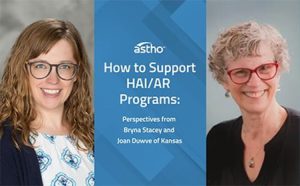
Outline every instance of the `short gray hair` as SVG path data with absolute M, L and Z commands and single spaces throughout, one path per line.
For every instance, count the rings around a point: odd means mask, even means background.
M 275 60 L 279 64 L 281 71 L 287 71 L 289 68 L 289 57 L 286 40 L 282 36 L 275 28 L 269 25 L 263 24 L 259 24 L 253 21 L 248 22 L 244 23 L 233 26 L 219 35 L 217 39 L 213 45 L 208 58 L 209 64 L 209 68 L 212 73 L 214 78 L 220 83 L 225 82 L 226 64 L 225 62 L 229 60 L 236 60 L 242 57 L 253 56 L 259 55 L 259 47 L 262 42 L 266 42 L 269 44 L 274 55 Z

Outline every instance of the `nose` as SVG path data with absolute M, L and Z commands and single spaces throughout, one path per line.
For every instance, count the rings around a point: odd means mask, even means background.
M 256 86 L 260 84 L 262 80 L 261 80 L 255 72 L 253 72 L 252 71 L 251 76 L 248 82 L 247 83 L 248 86 Z
M 53 69 L 53 66 L 52 69 L 50 73 L 47 77 L 47 82 L 50 84 L 57 84 L 59 82 L 59 78 L 57 74 L 56 69 Z

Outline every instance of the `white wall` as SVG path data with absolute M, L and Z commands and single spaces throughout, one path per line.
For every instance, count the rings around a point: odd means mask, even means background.
M 274 26 L 283 36 L 287 40 L 291 59 L 290 72 L 282 74 L 280 85 L 281 91 L 277 93 L 277 100 L 281 105 L 300 110 L 300 38 L 300 0 L 217 0 L 207 0 L 207 56 L 211 48 L 212 43 L 216 40 L 218 34 L 226 28 L 230 26 L 250 20 L 254 20 L 260 23 L 265 23 Z M 225 91 L 212 77 L 210 72 L 207 69 L 207 131 L 209 131 L 212 126 L 222 121 L 234 118 L 240 115 L 240 111 L 234 102 L 232 98 L 225 98 L 224 95 Z
M 0 77 L 2 77 L 4 65 L 3 65 L 13 44 L 18 36 L 25 27 L 35 21 L 45 18 L 55 18 L 67 20 L 71 21 L 75 25 L 79 31 L 83 39 L 83 41 L 87 49 L 89 57 L 91 64 L 93 64 L 94 54 L 94 37 L 94 9 L 93 0 L 0 0 Z

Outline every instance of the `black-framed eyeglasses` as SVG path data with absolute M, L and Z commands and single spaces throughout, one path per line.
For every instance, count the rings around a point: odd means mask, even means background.
M 58 64 L 51 64 L 46 61 L 37 61 L 31 62 L 27 61 L 25 64 L 30 67 L 30 72 L 33 77 L 37 79 L 42 79 L 48 77 L 51 72 L 53 67 L 54 67 L 56 68 L 56 72 L 59 78 L 63 80 L 72 80 L 75 76 L 77 72 L 78 66 L 79 65 L 69 62 L 65 62 Z
M 244 84 L 246 83 L 251 79 L 252 73 L 256 73 L 257 76 L 262 80 L 269 80 L 275 77 L 276 74 L 278 69 L 278 64 L 276 61 L 271 63 L 266 63 L 259 66 L 254 69 L 244 68 L 237 68 L 227 71 L 227 73 L 232 81 L 233 82 L 237 84 Z

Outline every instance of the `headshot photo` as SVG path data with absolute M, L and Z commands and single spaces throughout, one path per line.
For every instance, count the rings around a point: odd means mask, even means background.
M 300 73 L 300 66 L 297 60 L 300 56 L 297 52 L 298 44 L 295 40 L 300 39 L 299 24 L 295 15 L 299 6 L 299 2 L 293 1 L 285 2 L 277 1 L 273 5 L 268 1 L 259 1 L 260 7 L 253 1 L 242 2 L 234 1 L 219 3 L 215 1 L 207 1 L 207 29 L 208 33 L 207 52 L 207 103 L 207 185 L 299 185 L 300 163 L 299 159 L 300 141 L 300 106 L 297 102 L 299 95 L 298 81 Z M 286 12 L 285 18 L 279 19 L 274 18 L 275 12 Z M 233 13 L 242 15 L 237 17 Z M 290 79 L 284 78 L 291 75 Z M 283 21 L 289 18 L 289 22 Z
M 11 29 L 13 34 L 9 35 L 13 41 L 7 40 L 7 44 L 3 45 L 1 49 L 5 47 L 10 50 L 1 50 L 1 59 L 2 67 L 0 87 L 0 185 L 95 185 L 94 168 L 94 115 L 92 86 L 93 82 L 92 73 L 93 61 L 90 60 L 88 51 L 93 51 L 93 46 L 88 43 L 94 39 L 88 37 L 93 31 L 85 33 L 85 37 L 90 39 L 84 39 L 79 29 L 85 25 L 90 26 L 88 30 L 92 29 L 91 22 L 84 23 L 79 20 L 73 22 L 67 14 L 69 10 L 63 12 L 61 8 L 66 7 L 73 7 L 73 12 L 93 7 L 91 2 L 90 6 L 77 2 L 63 1 L 57 5 L 43 1 L 37 4 L 32 1 L 27 1 L 31 6 L 26 5 L 19 1 L 0 1 L 1 7 L 11 10 L 1 12 L 6 19 L 1 19 L 1 34 L 5 35 Z M 40 12 L 35 10 L 47 6 L 49 8 L 57 6 L 56 13 Z M 32 7 L 34 13 L 22 17 L 22 14 L 10 14 L 19 9 L 19 13 L 29 12 Z M 90 16 L 87 12 L 83 11 L 85 18 L 89 20 Z

